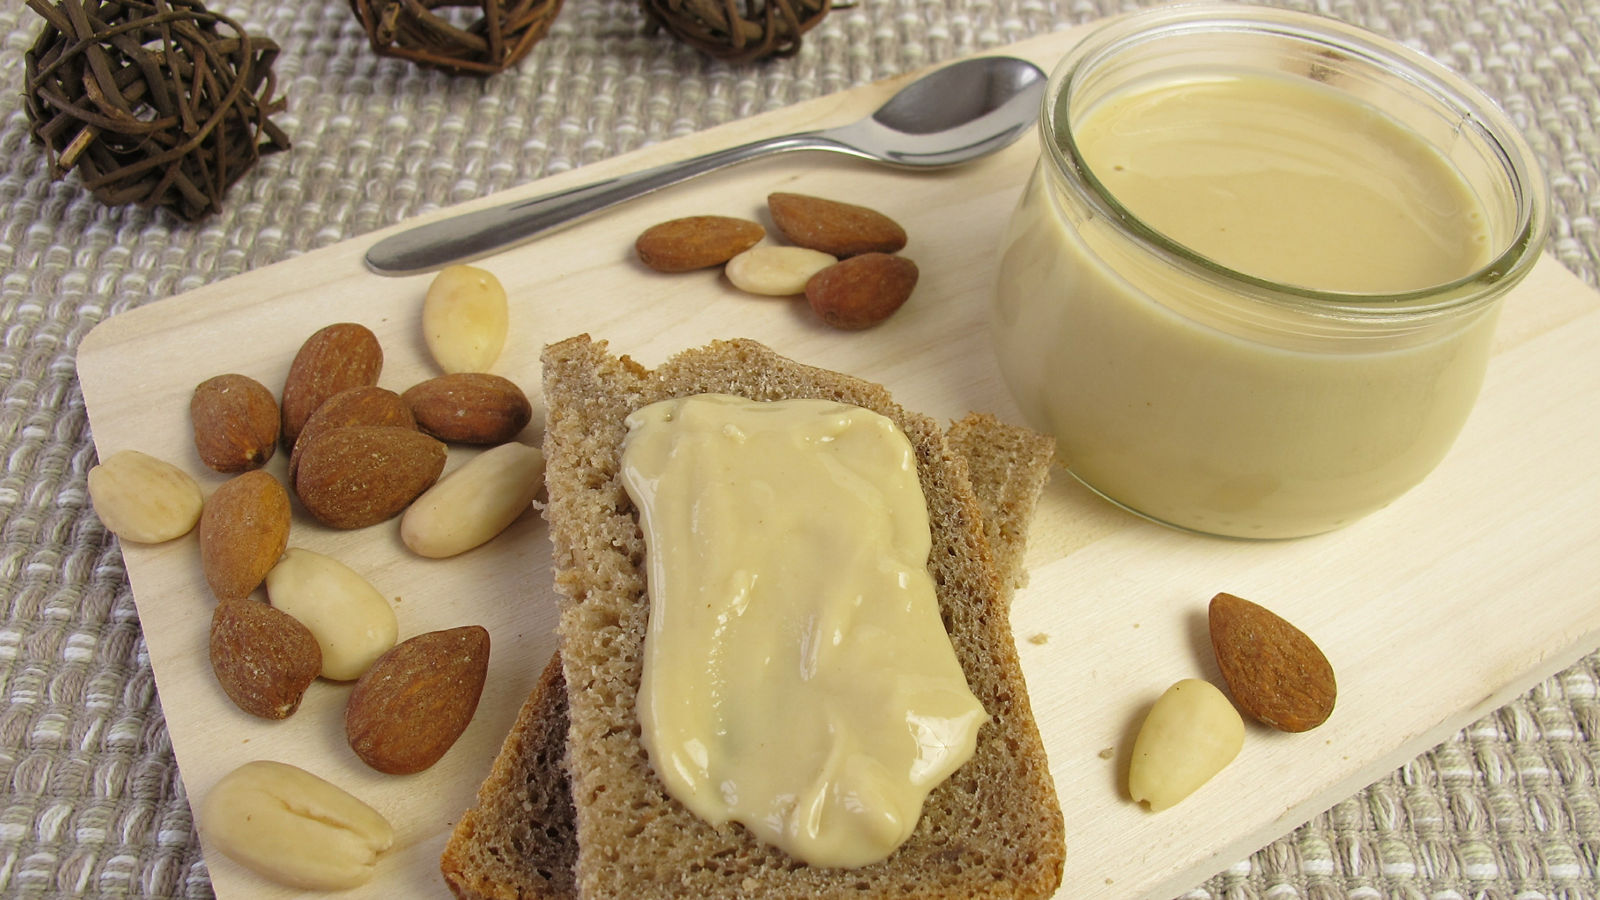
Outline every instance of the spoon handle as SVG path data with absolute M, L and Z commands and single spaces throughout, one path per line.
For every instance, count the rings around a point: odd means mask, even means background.
M 721 168 L 771 154 L 799 150 L 831 150 L 851 152 L 848 147 L 832 139 L 827 132 L 805 132 L 764 139 L 559 192 L 456 215 L 384 237 L 368 249 L 365 258 L 369 268 L 382 275 L 408 275 L 478 258 L 507 248 L 620 203 Z

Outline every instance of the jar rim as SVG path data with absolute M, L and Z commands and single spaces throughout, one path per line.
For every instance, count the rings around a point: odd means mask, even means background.
M 1428 317 L 1492 299 L 1519 281 L 1539 258 L 1548 226 L 1548 185 L 1529 145 L 1509 118 L 1491 98 L 1456 73 L 1422 53 L 1358 27 L 1319 15 L 1241 3 L 1195 0 L 1124 14 L 1097 28 L 1069 50 L 1050 75 L 1039 115 L 1040 141 L 1059 176 L 1076 176 L 1089 198 L 1109 220 L 1138 238 L 1149 250 L 1182 267 L 1315 315 L 1362 319 Z M 1517 206 L 1517 219 L 1503 248 L 1482 266 L 1452 281 L 1399 292 L 1328 291 L 1276 281 L 1233 269 L 1177 241 L 1147 223 L 1121 203 L 1084 160 L 1065 114 L 1068 106 L 1059 101 L 1093 65 L 1127 49 L 1169 36 L 1222 32 L 1262 34 L 1316 44 L 1377 65 L 1397 77 L 1395 82 L 1448 108 L 1479 130 L 1504 168 Z

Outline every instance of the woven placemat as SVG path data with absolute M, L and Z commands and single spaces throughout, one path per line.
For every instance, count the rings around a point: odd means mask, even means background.
M 284 47 L 276 68 L 289 108 L 277 118 L 296 146 L 266 159 L 227 195 L 223 213 L 194 226 L 162 213 L 101 207 L 73 180 L 51 181 L 44 152 L 29 141 L 21 100 L 24 54 L 42 21 L 20 2 L 0 6 L 0 499 L 0 693 L 0 895 L 206 897 L 212 892 L 168 739 L 119 550 L 88 508 L 84 475 L 95 460 L 73 362 L 84 333 L 113 314 L 445 206 L 668 138 L 1140 5 L 1102 0 L 862 0 L 827 17 L 792 58 L 742 68 L 706 60 L 664 34 L 650 34 L 636 5 L 622 0 L 569 0 L 548 36 L 514 69 L 480 83 L 374 57 L 345 0 L 241 1 L 210 4 Z M 1600 890 L 1600 655 L 1595 653 L 1283 838 L 1194 888 L 1185 898 L 1482 898 L 1486 900 L 1593 900 Z M 1593 285 L 1600 269 L 1595 213 L 1600 209 L 1600 0 L 1363 0 L 1286 4 L 1329 14 L 1399 38 L 1456 68 L 1500 100 L 1525 130 L 1550 173 L 1554 193 L 1552 254 Z

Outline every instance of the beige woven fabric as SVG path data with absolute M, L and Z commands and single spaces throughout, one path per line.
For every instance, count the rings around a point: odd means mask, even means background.
M 276 69 L 290 109 L 278 119 L 296 142 L 293 151 L 268 158 L 228 195 L 223 214 L 193 227 L 161 213 L 100 207 L 72 179 L 53 183 L 21 111 L 22 55 L 38 31 L 40 18 L 15 0 L 0 5 L 0 473 L 0 695 L 0 896 L 207 897 L 210 886 L 168 740 L 119 550 L 88 508 L 84 474 L 95 461 L 73 363 L 81 336 L 109 315 L 435 209 L 701 128 L 1085 21 L 1134 5 L 1104 0 L 866 0 L 829 16 L 794 58 L 744 68 L 710 62 L 663 35 L 649 35 L 636 6 L 623 0 L 569 0 L 549 36 L 514 70 L 483 82 L 438 75 L 372 56 L 345 0 L 229 0 L 210 4 L 284 46 Z M 1596 653 L 1307 824 L 1183 895 L 1187 898 L 1439 898 L 1590 900 L 1600 895 L 1600 658 Z M 1552 253 L 1593 285 L 1600 270 L 1600 175 L 1600 0 L 1335 0 L 1293 3 L 1396 36 L 1460 70 L 1501 101 L 1525 129 L 1554 184 Z

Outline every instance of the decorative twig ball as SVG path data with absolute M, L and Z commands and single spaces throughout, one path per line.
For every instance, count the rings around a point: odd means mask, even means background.
M 788 57 L 799 50 L 803 34 L 821 21 L 832 7 L 831 0 L 641 0 L 643 8 L 652 22 L 701 52 L 716 58 L 739 63 L 770 57 Z
M 25 58 L 25 106 L 32 136 L 47 148 L 55 178 L 75 169 L 84 184 L 102 203 L 166 207 L 190 222 L 220 209 L 223 193 L 265 154 L 288 148 L 290 140 L 268 117 L 284 109 L 283 99 L 275 99 L 272 66 L 280 48 L 272 41 L 250 37 L 237 23 L 190 0 L 26 0 L 47 23 Z
M 455 73 L 485 77 L 502 71 L 517 63 L 547 31 L 562 5 L 562 0 L 349 0 L 376 53 Z

